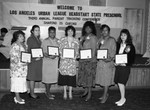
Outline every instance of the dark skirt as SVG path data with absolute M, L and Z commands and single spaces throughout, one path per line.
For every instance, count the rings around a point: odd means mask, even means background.
M 114 81 L 116 84 L 120 83 L 126 85 L 127 82 L 129 78 L 130 72 L 130 67 L 128 66 L 116 66 L 115 76 Z
M 76 87 L 76 74 L 75 76 L 63 75 L 62 76 L 59 72 L 58 79 L 58 85 L 63 86 L 69 86 Z
M 87 87 L 94 87 L 95 85 L 95 81 L 96 69 L 96 65 L 97 63 L 96 62 L 86 61 L 79 61 L 79 65 L 78 78 L 78 86 Z
M 28 64 L 28 69 L 27 80 L 34 81 L 41 81 L 42 79 L 42 58 L 41 60 L 35 61 L 32 62 Z

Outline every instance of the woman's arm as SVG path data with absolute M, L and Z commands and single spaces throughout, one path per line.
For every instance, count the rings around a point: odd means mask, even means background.
M 10 52 L 10 59 L 11 63 L 16 64 L 18 64 L 20 60 L 20 50 L 18 45 L 12 45 Z

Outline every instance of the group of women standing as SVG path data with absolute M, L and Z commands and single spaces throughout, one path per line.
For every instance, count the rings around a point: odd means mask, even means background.
M 11 88 L 11 92 L 15 92 L 15 96 L 14 101 L 20 104 L 25 104 L 25 100 L 20 97 L 19 94 L 20 92 L 24 92 L 27 90 L 25 81 L 27 75 L 27 80 L 29 80 L 29 84 L 30 92 L 29 96 L 34 99 L 39 98 L 34 92 L 35 82 L 37 81 L 41 81 L 45 84 L 46 92 L 46 96 L 50 99 L 54 99 L 55 96 L 52 94 L 50 94 L 50 90 L 51 84 L 56 83 L 61 86 L 63 86 L 64 91 L 63 97 L 66 101 L 68 95 L 67 94 L 67 87 L 69 87 L 69 99 L 73 99 L 72 92 L 72 87 L 80 86 L 84 88 L 84 92 L 81 96 L 82 98 L 85 97 L 85 101 L 90 100 L 92 95 L 92 88 L 96 85 L 103 86 L 104 91 L 102 97 L 100 97 L 101 103 L 105 103 L 107 100 L 109 95 L 108 92 L 109 86 L 113 85 L 114 83 L 118 84 L 121 95 L 121 99 L 116 102 L 117 106 L 122 106 L 126 102 L 125 95 L 125 86 L 130 74 L 130 67 L 134 60 L 135 49 L 132 43 L 131 35 L 127 29 L 123 29 L 120 33 L 117 43 L 115 39 L 110 36 L 110 29 L 108 25 L 101 25 L 101 30 L 102 36 L 98 39 L 96 35 L 96 29 L 94 23 L 90 21 L 84 23 L 82 30 L 82 35 L 78 41 L 75 37 L 76 33 L 75 27 L 71 26 L 67 26 L 65 30 L 65 37 L 60 38 L 59 41 L 56 37 L 56 29 L 53 27 L 49 27 L 48 31 L 49 37 L 42 42 L 40 40 L 40 28 L 38 25 L 34 25 L 31 30 L 31 36 L 27 40 L 27 48 L 25 47 L 24 43 L 25 39 L 23 31 L 18 31 L 14 33 L 14 37 L 16 40 L 12 42 L 13 44 L 10 51 L 11 59 L 11 84 L 12 84 Z M 27 68 L 27 64 L 20 62 L 20 53 L 26 49 L 30 52 L 32 48 L 39 48 L 41 47 L 43 48 L 44 58 L 32 58 L 31 63 L 28 64 L 28 69 Z M 92 59 L 80 59 L 79 62 L 78 77 L 76 77 L 77 73 L 77 61 L 75 60 L 79 58 L 79 51 L 83 49 L 92 49 Z M 114 63 L 116 54 L 122 54 L 124 53 L 128 55 L 128 63 L 124 64 L 118 65 Z M 63 58 L 62 54 L 64 48 L 73 48 L 75 51 L 75 58 L 71 59 Z M 47 46 L 55 46 L 59 48 L 60 56 L 49 56 L 47 50 Z M 97 60 L 97 49 L 108 49 L 108 58 L 101 60 Z M 16 90 L 18 86 L 22 88 L 20 90 Z M 17 67 L 18 64 L 20 64 L 20 67 Z M 14 84 L 14 77 L 16 82 Z M 23 82 L 18 84 L 17 86 L 18 82 Z M 19 79 L 23 78 L 24 80 Z M 18 74 L 18 76 L 15 75 Z

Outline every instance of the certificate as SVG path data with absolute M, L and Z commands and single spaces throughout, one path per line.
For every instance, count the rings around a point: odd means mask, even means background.
M 92 50 L 90 49 L 83 49 L 85 50 L 80 50 L 80 59 L 88 59 L 92 58 Z
M 41 48 L 34 48 L 36 49 L 31 49 L 31 53 L 33 58 L 42 57 L 43 57 L 43 49 Z
M 108 54 L 108 50 L 106 49 L 100 49 L 102 50 L 97 50 L 97 59 L 107 59 Z
M 118 54 L 116 55 L 115 56 L 115 63 L 118 64 L 123 64 L 127 63 L 127 54 Z
M 48 55 L 58 56 L 59 55 L 59 51 L 58 47 L 50 46 L 48 46 Z
M 21 52 L 21 62 L 26 63 L 31 63 L 31 54 L 26 52 Z
M 71 59 L 75 58 L 75 50 L 74 49 L 70 49 L 69 47 L 69 49 L 65 48 L 63 50 L 63 58 L 71 58 Z

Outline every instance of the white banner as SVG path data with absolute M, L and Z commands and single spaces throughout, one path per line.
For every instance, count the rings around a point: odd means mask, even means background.
M 53 5 L 43 4 L 23 3 L 17 3 L 3 2 L 3 22 L 5 25 L 16 26 L 31 26 L 36 24 L 42 26 L 50 26 L 61 27 L 65 27 L 68 25 L 72 25 L 76 27 L 82 27 L 84 22 L 88 20 L 92 21 L 95 23 L 106 24 L 110 26 L 112 28 L 121 28 L 123 27 L 124 9 L 125 8 L 119 7 L 105 7 L 89 6 L 85 6 L 65 5 Z

